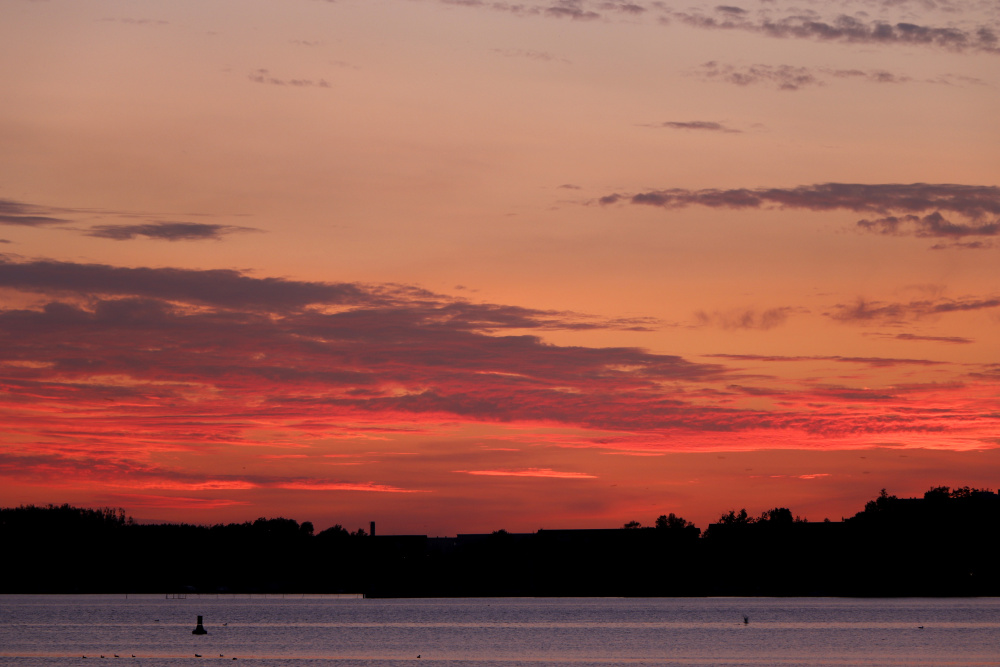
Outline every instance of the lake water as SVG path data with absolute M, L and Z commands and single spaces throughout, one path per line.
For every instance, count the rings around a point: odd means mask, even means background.
M 415 599 L 385 600 L 319 596 L 189 596 L 185 599 L 166 599 L 162 596 L 0 596 L 0 665 L 32 666 L 114 664 L 156 667 L 215 664 L 303 667 L 314 665 L 385 667 L 404 665 L 504 667 L 642 665 L 779 665 L 783 666 L 912 665 L 1000 665 L 1000 599 L 912 599 L 870 600 L 815 598 L 549 599 Z M 192 635 L 198 615 L 203 615 L 207 636 Z

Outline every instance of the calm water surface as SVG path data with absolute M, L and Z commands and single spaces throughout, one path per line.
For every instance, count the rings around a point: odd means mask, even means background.
M 888 600 L 743 598 L 621 599 L 459 599 L 379 600 L 314 596 L 189 596 L 185 599 L 124 595 L 118 596 L 0 596 L 0 666 L 102 665 L 107 661 L 124 666 L 172 667 L 178 665 L 267 665 L 294 667 L 317 665 L 388 667 L 405 664 L 498 667 L 557 665 L 779 665 L 783 666 L 898 665 L 1000 665 L 1000 599 L 898 599 Z M 208 636 L 191 635 L 198 615 L 203 615 Z

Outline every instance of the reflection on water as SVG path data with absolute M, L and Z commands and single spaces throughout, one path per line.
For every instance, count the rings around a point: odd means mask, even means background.
M 0 596 L 0 665 L 93 665 L 93 660 L 162 667 L 211 663 L 303 666 L 317 664 L 382 667 L 400 664 L 529 666 L 564 665 L 1000 665 L 1000 599 L 914 599 L 896 600 L 724 598 L 666 599 L 458 599 L 378 600 L 314 596 L 191 596 L 181 600 L 156 596 Z M 207 636 L 191 635 L 198 615 L 203 615 Z

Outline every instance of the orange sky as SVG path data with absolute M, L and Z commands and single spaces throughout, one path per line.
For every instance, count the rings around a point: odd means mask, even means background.
M 428 534 L 620 525 L 674 512 L 703 526 L 731 508 L 760 512 L 780 504 L 812 520 L 852 515 L 881 490 L 916 496 L 932 485 L 998 487 L 1000 437 L 1000 187 L 1000 14 L 995 3 L 974 0 L 766 1 L 728 5 L 588 0 L 209 0 L 160 2 L 13 0 L 0 26 L 0 424 L 0 504 L 120 505 L 137 518 L 205 523 L 282 516 L 353 529 L 375 519 L 383 532 Z

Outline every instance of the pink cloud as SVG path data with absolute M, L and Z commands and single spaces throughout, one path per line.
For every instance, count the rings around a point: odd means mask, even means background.
M 491 476 L 516 477 L 534 477 L 568 479 L 595 479 L 597 476 L 585 473 L 556 471 L 548 468 L 524 468 L 518 469 L 478 470 L 456 470 L 452 472 L 474 475 Z
M 405 489 L 383 484 L 342 482 L 315 480 L 296 480 L 285 482 L 278 482 L 273 484 L 273 488 L 313 491 L 340 491 L 390 493 L 426 493 L 426 490 Z

